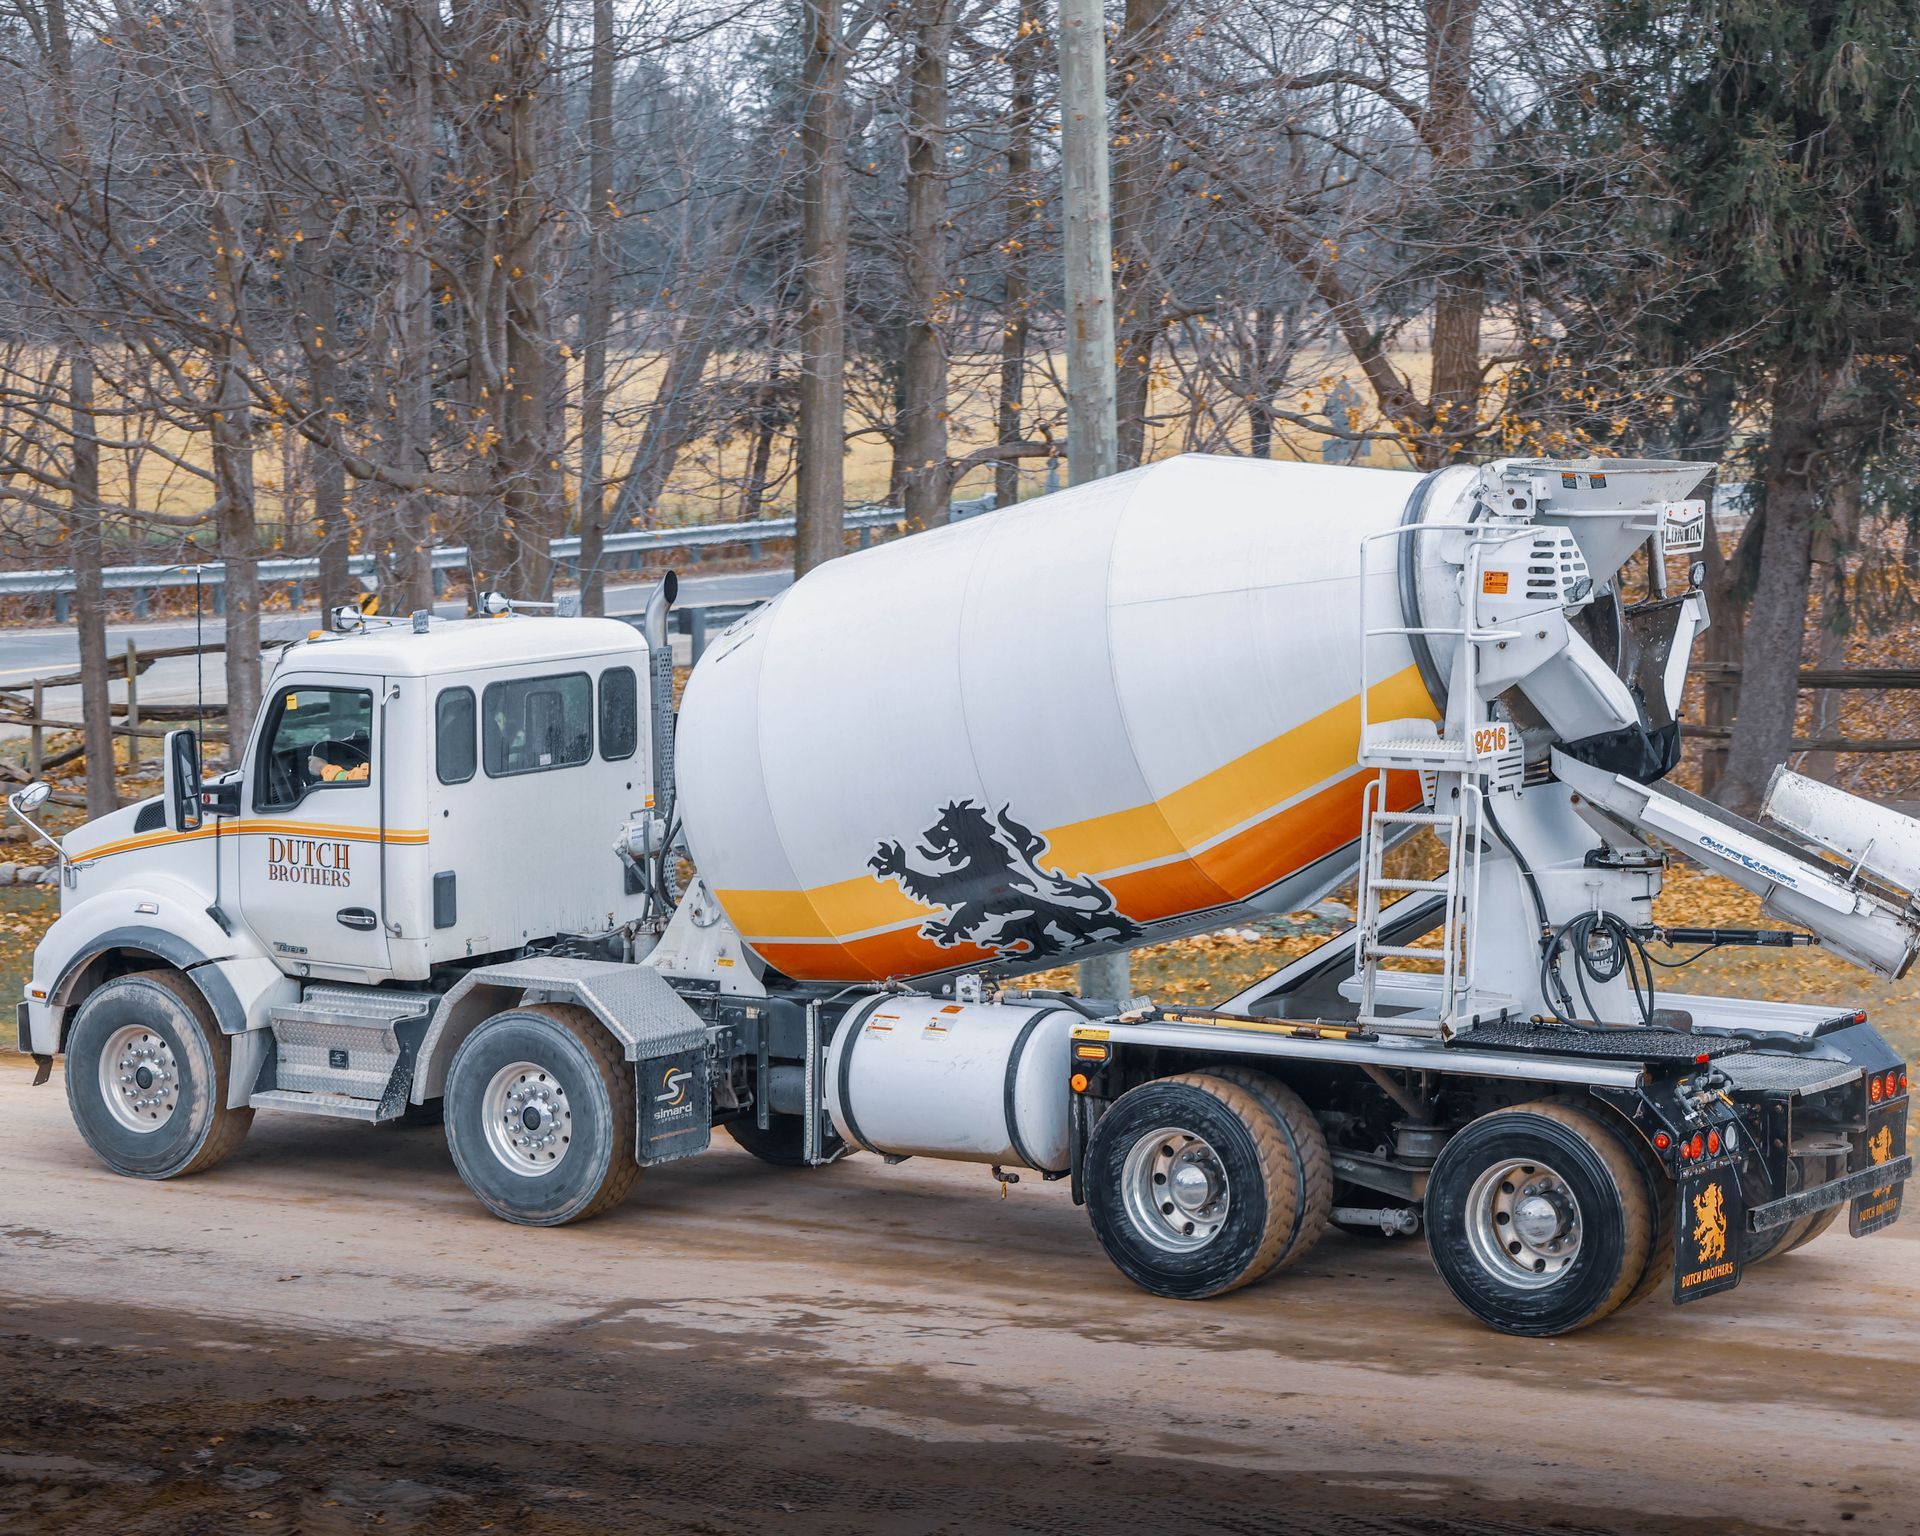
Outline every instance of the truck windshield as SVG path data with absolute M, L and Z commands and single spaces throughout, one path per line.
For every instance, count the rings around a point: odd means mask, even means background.
M 255 801 L 256 810 L 284 809 L 295 804 L 316 788 L 361 787 L 371 782 L 372 696 L 366 690 L 301 686 L 283 690 L 274 700 L 257 771 Z

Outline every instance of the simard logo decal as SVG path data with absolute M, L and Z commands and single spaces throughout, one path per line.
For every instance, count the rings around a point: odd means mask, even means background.
M 662 1091 L 654 1095 L 655 1110 L 654 1119 L 660 1121 L 679 1118 L 692 1112 L 692 1106 L 688 1093 L 688 1086 L 694 1077 L 692 1072 L 680 1067 L 669 1067 L 663 1074 L 661 1080 Z
M 353 883 L 350 866 L 350 845 L 346 842 L 274 835 L 268 837 L 267 879 L 273 881 L 333 887 L 349 886 Z

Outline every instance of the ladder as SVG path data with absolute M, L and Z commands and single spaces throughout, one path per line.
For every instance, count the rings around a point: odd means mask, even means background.
M 1431 793 L 1421 809 L 1393 810 L 1386 803 L 1388 772 L 1383 768 L 1368 784 L 1364 794 L 1356 967 L 1359 979 L 1358 1022 L 1379 1032 L 1452 1036 L 1458 1019 L 1470 1010 L 1472 958 L 1468 917 L 1471 896 L 1477 896 L 1481 844 L 1480 789 L 1464 776 L 1458 781 L 1459 810 L 1439 810 Z M 1381 933 L 1383 915 L 1392 915 L 1381 899 L 1390 893 L 1407 899 L 1421 894 L 1441 896 L 1443 917 L 1438 948 L 1387 943 Z M 1430 827 L 1443 844 L 1445 864 L 1439 876 L 1428 880 L 1386 875 L 1385 853 L 1405 834 Z M 1423 967 L 1438 963 L 1435 1016 L 1382 1013 L 1378 999 L 1381 974 L 1428 976 L 1434 974 Z

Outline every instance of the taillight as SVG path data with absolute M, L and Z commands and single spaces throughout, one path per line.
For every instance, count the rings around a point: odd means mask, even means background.
M 1869 1093 L 1871 1102 L 1877 1104 L 1882 1100 L 1884 1093 L 1883 1082 L 1877 1075 L 1869 1079 Z
M 1721 1138 L 1718 1130 L 1714 1129 L 1708 1133 L 1707 1145 L 1708 1151 L 1713 1154 L 1718 1154 L 1721 1147 Z
M 1688 1155 L 1690 1159 L 1698 1159 L 1703 1155 L 1705 1143 L 1703 1136 L 1699 1133 L 1695 1133 L 1689 1145 Z
M 1890 1098 L 1896 1096 L 1899 1091 L 1899 1077 L 1897 1071 L 1890 1070 L 1886 1076 L 1886 1086 L 1885 1090 L 1886 1096 Z

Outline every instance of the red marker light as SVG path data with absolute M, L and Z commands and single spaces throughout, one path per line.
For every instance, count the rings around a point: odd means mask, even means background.
M 1705 1053 L 1695 1056 L 1695 1065 L 1700 1066 L 1704 1066 L 1709 1064 L 1711 1059 L 1709 1055 Z
M 1868 1015 L 1866 1011 L 1862 1010 L 1854 1013 L 1852 1017 L 1854 1023 L 1859 1024 L 1867 1022 Z
M 1653 1144 L 1657 1150 L 1665 1152 L 1672 1144 L 1672 1137 L 1664 1131 L 1657 1131 L 1653 1138 Z

